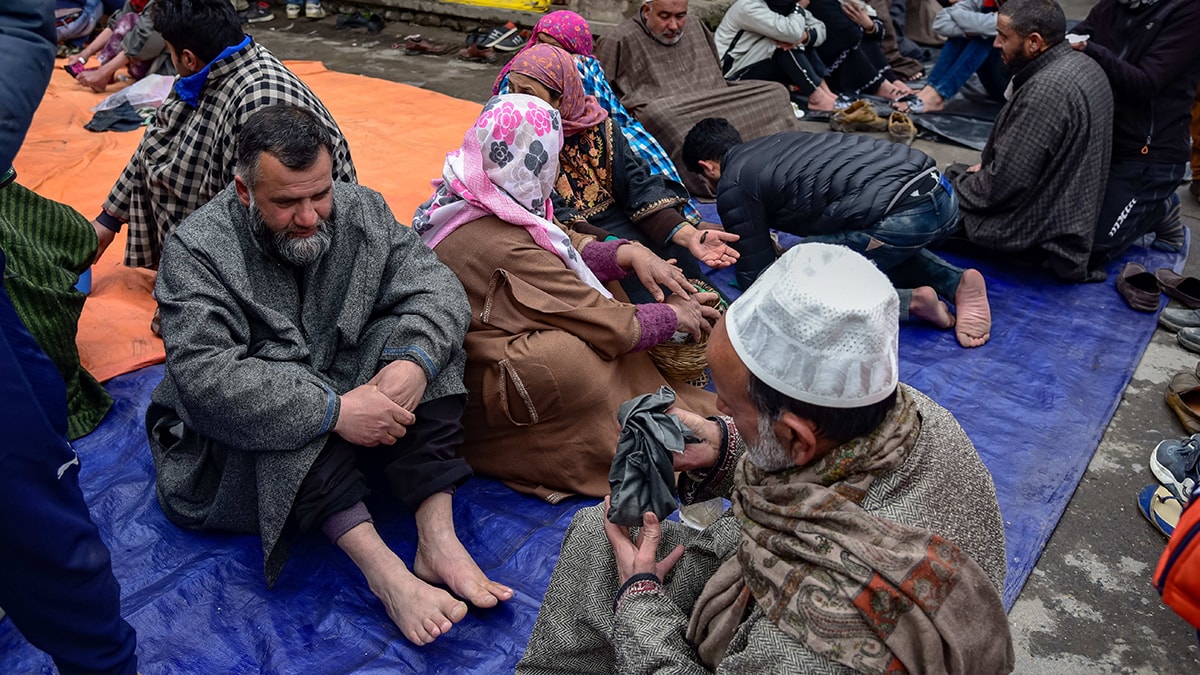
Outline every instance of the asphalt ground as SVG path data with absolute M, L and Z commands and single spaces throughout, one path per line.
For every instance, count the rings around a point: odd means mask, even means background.
M 1010 614 L 1019 673 L 1199 673 L 1200 652 L 1195 631 L 1160 602 L 1150 579 L 1166 540 L 1140 514 L 1135 501 L 1139 489 L 1154 481 L 1146 462 L 1158 441 L 1186 435 L 1163 401 L 1164 388 L 1175 373 L 1194 370 L 1198 357 L 1178 346 L 1173 335 L 1159 329 L 1148 346 L 1097 451 L 1058 526 Z M 415 34 L 462 48 L 466 35 L 443 28 L 389 22 L 379 35 L 369 35 L 364 28 L 337 30 L 334 19 L 288 21 L 279 7 L 274 21 L 249 27 L 250 34 L 282 59 L 320 60 L 330 69 L 411 84 L 468 100 L 486 102 L 501 64 L 481 64 L 458 61 L 452 52 L 446 56 L 406 55 L 403 49 L 404 36 Z M 962 147 L 920 139 L 914 145 L 937 159 L 941 167 L 953 162 L 977 163 L 980 153 Z M 1195 233 L 1200 222 L 1200 204 L 1181 186 L 1185 224 Z M 1068 0 L 1062 3 L 1069 18 L 1082 19 L 1094 2 L 1090 0 Z M 1185 274 L 1196 275 L 1200 267 L 1194 235 Z M 809 130 L 824 130 L 824 124 L 805 122 Z

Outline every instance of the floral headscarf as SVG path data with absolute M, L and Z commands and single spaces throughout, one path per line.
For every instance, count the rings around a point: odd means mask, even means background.
M 544 15 L 534 26 L 528 41 L 521 51 L 527 50 L 538 44 L 538 35 L 543 34 L 553 38 L 569 53 L 584 56 L 592 56 L 594 46 L 593 37 L 586 19 L 573 11 L 561 10 Z M 499 94 L 501 86 L 511 68 L 511 61 L 502 69 L 493 86 L 493 95 Z
M 565 232 L 551 222 L 552 212 L 550 198 L 558 172 L 558 154 L 563 144 L 559 113 L 543 101 L 527 95 L 513 94 L 494 97 L 486 104 L 478 120 L 466 134 L 461 148 L 447 154 L 441 178 L 433 181 L 435 194 L 415 211 L 413 227 L 427 245 L 434 248 L 452 232 L 465 223 L 490 215 L 526 229 L 540 247 L 555 254 L 586 283 L 607 297 L 611 296 L 576 252 Z
M 571 136 L 600 124 L 609 116 L 607 112 L 594 97 L 585 93 L 581 79 L 572 57 L 560 48 L 542 43 L 522 52 L 510 61 L 511 72 L 533 78 L 548 88 L 561 93 L 562 97 L 559 107 L 563 122 L 563 132 L 565 136 Z

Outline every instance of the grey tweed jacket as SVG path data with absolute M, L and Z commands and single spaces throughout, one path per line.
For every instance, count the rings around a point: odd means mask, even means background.
M 280 536 L 301 482 L 335 426 L 339 412 L 339 395 L 369 380 L 387 361 L 405 358 L 423 367 L 429 382 L 423 400 L 465 393 L 463 341 L 471 312 L 461 283 L 410 228 L 398 224 L 380 194 L 353 184 L 334 183 L 333 244 L 317 262 L 302 269 L 289 266 L 263 245 L 232 185 L 188 218 L 168 239 L 156 285 L 166 356 L 166 374 L 153 394 L 146 420 L 157 472 L 157 495 L 167 517 L 182 527 L 261 533 L 268 580 L 273 583 L 287 555 Z

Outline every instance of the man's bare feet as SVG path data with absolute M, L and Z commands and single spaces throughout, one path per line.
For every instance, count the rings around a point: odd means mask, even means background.
M 937 112 L 943 110 L 945 106 L 945 101 L 941 95 L 931 86 L 927 86 L 919 90 L 916 95 L 922 100 L 924 105 L 923 112 Z
M 956 314 L 956 336 L 961 346 L 968 348 L 978 347 L 986 343 L 990 337 L 991 318 L 986 289 L 986 283 L 981 273 L 974 269 L 967 269 L 963 274 L 955 294 Z
M 807 109 L 814 111 L 832 111 L 837 98 L 832 92 L 819 88 L 809 95 Z
M 478 607 L 492 607 L 513 597 L 512 589 L 491 580 L 485 575 L 459 541 L 454 529 L 451 507 L 451 494 L 437 493 L 421 504 L 416 515 L 419 536 L 413 571 L 416 576 L 430 583 L 446 585 L 458 596 Z
M 956 317 L 950 312 L 946 303 L 940 300 L 932 287 L 924 286 L 912 290 L 909 312 L 910 317 L 915 317 L 926 321 L 942 329 L 948 329 L 954 326 Z
M 431 586 L 412 574 L 395 554 L 382 540 L 370 521 L 365 521 L 352 528 L 337 540 L 337 545 L 348 554 L 363 573 L 372 592 L 382 601 L 389 616 L 407 639 L 417 645 L 428 644 L 451 629 L 454 624 L 466 617 L 468 606 L 443 590 Z
M 467 605 L 443 590 L 432 586 L 412 574 L 397 557 L 395 564 L 367 575 L 369 588 L 382 601 L 389 616 L 409 641 L 419 646 L 429 643 L 449 631 L 454 624 L 462 620 L 468 612 Z

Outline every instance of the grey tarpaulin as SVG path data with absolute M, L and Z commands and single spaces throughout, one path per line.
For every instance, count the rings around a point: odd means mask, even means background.
M 699 441 L 675 416 L 665 413 L 676 401 L 675 393 L 669 386 L 661 386 L 655 393 L 642 395 L 620 405 L 618 419 L 622 427 L 610 472 L 611 504 L 607 517 L 613 523 L 626 526 L 640 526 L 644 512 L 652 512 L 661 520 L 677 509 L 677 500 L 672 453 L 683 452 L 685 443 Z

